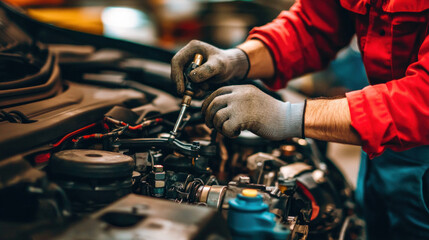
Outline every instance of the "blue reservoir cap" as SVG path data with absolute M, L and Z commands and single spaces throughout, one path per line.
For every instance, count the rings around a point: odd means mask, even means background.
M 244 189 L 241 194 L 237 194 L 237 198 L 229 200 L 229 206 L 231 210 L 235 210 L 247 212 L 252 212 L 267 211 L 268 209 L 268 205 L 263 202 L 263 199 L 261 195 L 257 193 L 257 190 L 251 189 Z

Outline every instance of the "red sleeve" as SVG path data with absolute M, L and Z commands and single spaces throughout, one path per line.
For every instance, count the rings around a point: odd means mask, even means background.
M 404 77 L 400 79 L 391 81 L 387 83 L 369 86 L 361 90 L 351 92 L 346 94 L 350 110 L 352 125 L 360 135 L 363 142 L 363 148 L 371 158 L 378 156 L 387 148 L 397 151 L 403 151 L 417 146 L 429 144 L 429 37 L 426 38 L 419 50 L 418 61 L 409 66 Z
M 249 35 L 248 39 L 259 39 L 267 46 L 271 53 L 276 67 L 276 74 L 274 79 L 264 80 L 267 85 L 273 89 L 279 89 L 285 87 L 288 80 L 306 73 L 322 69 L 329 61 L 333 59 L 338 51 L 350 42 L 351 37 L 354 33 L 354 28 L 349 15 L 346 10 L 342 8 L 337 0 L 325 0 L 321 1 L 307 0 L 298 0 L 289 11 L 283 11 L 276 19 L 264 26 L 252 29 Z

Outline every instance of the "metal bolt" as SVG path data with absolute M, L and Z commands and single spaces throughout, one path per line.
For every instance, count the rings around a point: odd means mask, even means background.
M 112 151 L 115 152 L 119 152 L 120 146 L 121 145 L 117 143 L 113 143 L 115 144 L 112 144 L 112 149 L 113 147 Z
M 164 195 L 164 188 L 154 188 L 153 191 L 153 195 L 151 196 L 158 197 L 163 197 Z
M 169 133 L 162 133 L 157 136 L 160 138 L 167 138 L 167 139 L 171 137 L 171 134 Z
M 293 145 L 282 145 L 280 148 L 281 151 L 283 156 L 291 156 L 295 153 L 296 147 Z
M 153 167 L 153 171 L 156 173 L 163 172 L 163 165 L 154 165 Z
M 165 181 L 163 180 L 155 180 L 154 183 L 154 188 L 164 188 L 165 186 Z
M 317 169 L 312 172 L 312 176 L 313 180 L 317 183 L 322 183 L 326 181 L 324 172 L 318 169 Z
M 250 183 L 250 177 L 246 176 L 239 176 L 238 182 L 244 184 L 246 184 Z
M 160 161 L 163 156 L 162 153 L 156 153 L 151 156 L 153 156 L 153 160 L 156 162 Z
M 308 144 L 307 140 L 303 139 L 300 139 L 297 141 L 299 145 L 304 146 L 306 146 Z
M 154 179 L 157 180 L 165 180 L 165 172 L 160 172 L 162 173 L 155 173 L 154 175 Z

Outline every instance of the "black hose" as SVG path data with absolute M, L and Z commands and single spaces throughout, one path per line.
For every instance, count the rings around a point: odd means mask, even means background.
M 0 107 L 4 108 L 48 98 L 57 95 L 62 91 L 63 87 L 61 82 L 59 64 L 54 54 L 50 50 L 27 33 L 28 29 L 24 30 L 13 21 L 9 20 L 10 15 L 7 14 L 0 8 L 0 98 Z M 3 119 L 9 121 L 25 122 L 29 120 L 18 113 L 3 114 Z
M 15 110 L 14 110 L 7 112 L 3 110 L 0 110 L 0 122 L 3 121 L 7 121 L 13 123 L 31 123 L 36 122 L 36 120 L 32 120 L 27 116 L 23 113 L 19 111 Z
M 52 53 L 46 52 L 41 57 L 43 62 L 44 62 L 40 69 L 34 73 L 18 79 L 12 79 L 14 80 L 0 82 L 0 90 L 14 89 L 27 87 L 42 83 L 46 81 L 51 73 L 53 68 L 53 61 L 54 59 Z M 29 62 L 35 61 L 26 58 L 22 56 L 18 57 L 11 54 L 5 55 L 0 53 L 0 61 L 22 61 L 21 63 L 22 65 L 20 70 L 24 72 L 33 72 L 39 67 L 35 64 Z M 21 57 L 24 59 L 17 60 Z

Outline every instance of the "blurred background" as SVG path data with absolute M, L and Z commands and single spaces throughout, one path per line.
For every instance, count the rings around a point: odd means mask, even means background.
M 247 0 L 236 1 L 206 0 L 61 0 L 5 0 L 8 2 L 23 9 L 28 15 L 37 20 L 65 28 L 143 44 L 162 48 L 173 51 L 177 51 L 193 39 L 198 39 L 222 48 L 228 48 L 233 47 L 245 40 L 249 31 L 254 27 L 266 24 L 276 17 L 281 11 L 289 9 L 295 0 Z M 290 81 L 288 89 L 281 92 L 292 90 L 308 97 L 333 96 L 341 95 L 348 91 L 360 89 L 368 84 L 364 68 L 355 37 L 349 46 L 340 51 L 336 60 L 331 63 L 326 70 L 316 73 L 307 75 Z M 360 156 L 360 147 L 329 143 L 326 147 L 327 155 L 336 162 L 350 181 L 355 187 Z
M 25 9 L 29 15 L 38 20 L 66 28 L 96 34 L 100 34 L 114 38 L 118 38 L 173 50 L 179 49 L 192 39 L 200 39 L 225 48 L 230 47 L 243 41 L 252 27 L 265 24 L 275 17 L 283 9 L 287 9 L 293 4 L 293 0 L 249 1 L 163 0 L 143 0 L 139 1 L 127 0 L 6 0 Z

